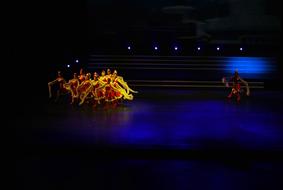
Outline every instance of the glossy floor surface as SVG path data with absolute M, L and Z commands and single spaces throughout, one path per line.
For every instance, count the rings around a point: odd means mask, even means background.
M 283 165 L 281 161 L 283 146 L 282 92 L 266 91 L 254 91 L 251 97 L 243 99 L 239 105 L 232 101 L 225 100 L 227 93 L 222 91 L 193 90 L 143 89 L 132 102 L 126 102 L 120 107 L 113 109 L 106 109 L 100 106 L 96 108 L 88 106 L 79 107 L 70 105 L 63 99 L 59 102 L 55 103 L 51 101 L 43 106 L 37 105 L 38 109 L 31 108 L 17 120 L 19 126 L 24 122 L 30 123 L 28 127 L 18 127 L 16 137 L 20 143 L 19 157 L 16 164 L 18 180 L 27 188 L 52 189 L 56 188 L 78 189 L 87 187 L 101 189 L 186 189 L 190 188 L 201 189 L 280 189 Z

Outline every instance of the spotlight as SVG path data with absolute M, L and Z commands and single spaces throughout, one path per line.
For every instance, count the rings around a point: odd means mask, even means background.
M 178 48 L 176 45 L 174 48 L 177 52 Z
M 240 51 L 243 51 L 243 49 L 244 48 L 240 47 Z
M 70 68 L 70 65 L 68 63 L 67 67 Z
M 156 46 L 153 48 L 156 50 L 158 50 L 158 47 Z
M 126 48 L 129 50 L 131 50 L 131 47 L 129 46 Z
M 197 49 L 199 52 L 201 48 L 199 47 L 197 47 Z
M 220 47 L 217 47 L 217 51 L 221 50 L 220 49 Z
M 79 63 L 79 60 L 77 59 L 74 61 L 77 63 Z

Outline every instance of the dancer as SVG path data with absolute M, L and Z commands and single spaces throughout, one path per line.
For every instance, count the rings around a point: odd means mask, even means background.
M 102 83 L 107 83 L 107 76 L 105 74 L 105 70 L 102 70 L 101 72 L 101 76 L 99 76 L 98 80 Z
M 127 82 L 125 82 L 122 76 L 118 76 L 117 72 L 115 69 L 116 73 L 116 79 L 119 84 L 121 84 L 121 86 L 125 89 L 126 89 L 128 95 L 130 92 L 134 93 L 138 93 L 138 91 L 135 91 L 128 86 Z
M 93 81 L 92 86 L 93 84 L 93 95 L 95 100 L 95 104 L 97 102 L 99 104 L 100 104 L 102 99 L 103 101 L 105 97 L 105 90 L 103 88 L 99 88 L 105 84 L 100 81 L 99 80 L 99 75 L 95 72 L 94 71 Z
M 137 93 L 137 91 L 135 91 L 129 88 L 127 84 L 127 83 L 122 80 L 121 81 L 121 77 L 119 77 L 117 72 L 115 69 L 114 71 L 111 78 L 111 86 L 113 89 L 115 93 L 115 97 L 117 100 L 122 98 L 123 96 L 123 99 L 132 100 L 133 100 L 133 95 L 129 93 L 130 91 L 133 92 Z M 121 87 L 120 84 L 123 83 L 123 84 Z M 127 88 L 122 88 L 125 86 Z
M 79 105 L 82 105 L 87 97 L 90 93 L 89 92 L 91 91 L 92 85 L 90 78 L 91 74 L 89 73 L 87 73 L 84 81 L 78 86 L 78 90 L 80 101 Z
M 81 83 L 85 80 L 86 76 L 84 73 L 83 69 L 81 67 L 79 77 L 78 78 L 80 83 Z
M 52 98 L 52 86 L 56 85 L 56 97 L 55 101 L 57 101 L 59 99 L 60 95 L 62 95 L 66 93 L 67 91 L 64 86 L 64 85 L 66 82 L 61 73 L 61 71 L 58 71 L 57 74 L 57 78 L 54 80 L 48 83 L 49 94 L 49 98 Z
M 109 79 L 111 76 L 111 71 L 108 67 L 107 71 L 107 75 L 106 75 Z
M 72 96 L 71 104 L 73 104 L 76 99 L 77 99 L 79 94 L 78 93 L 78 87 L 80 83 L 78 78 L 77 73 L 74 73 L 73 75 L 73 79 L 70 79 L 68 83 L 64 84 L 64 87 L 71 92 L 71 98 Z
M 241 96 L 243 93 L 242 89 L 241 88 L 241 83 L 243 83 L 245 85 L 246 89 L 246 95 L 249 96 L 250 94 L 250 92 L 249 87 L 247 82 L 242 79 L 239 75 L 238 71 L 236 70 L 233 75 L 227 83 L 225 76 L 222 80 L 223 83 L 225 83 L 226 87 L 230 87 L 231 86 L 232 88 L 230 94 L 226 97 L 229 99 L 233 98 L 231 97 L 236 97 L 237 103 L 240 103 L 241 97 Z M 229 85 L 229 82 L 232 82 L 232 85 Z

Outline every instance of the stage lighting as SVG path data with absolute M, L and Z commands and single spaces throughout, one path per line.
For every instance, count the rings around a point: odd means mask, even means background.
M 156 50 L 158 50 L 158 47 L 156 46 L 153 48 Z
M 273 72 L 274 67 L 272 67 L 273 63 L 271 59 L 259 57 L 230 57 L 226 59 L 224 59 L 225 65 L 225 71 L 230 74 L 231 74 L 237 69 L 241 76 L 245 78 L 252 78 L 257 79 L 261 78 L 267 74 Z
M 131 50 L 131 47 L 130 46 L 126 47 L 129 49 L 127 50 Z
M 219 47 L 216 48 L 218 52 L 220 49 L 220 47 Z
M 201 48 L 199 47 L 197 47 L 197 49 L 199 52 Z
M 79 63 L 79 60 L 77 59 L 74 61 L 77 63 Z
M 178 47 L 176 46 L 174 48 L 176 52 L 178 49 Z
M 240 47 L 240 51 L 243 51 L 243 49 L 244 48 Z
M 70 68 L 70 65 L 68 63 L 67 67 Z

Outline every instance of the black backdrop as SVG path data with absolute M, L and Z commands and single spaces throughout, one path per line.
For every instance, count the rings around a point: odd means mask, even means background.
M 122 44 L 128 40 L 127 36 L 142 44 L 149 35 L 148 43 L 150 43 L 150 37 L 155 36 L 150 31 L 163 25 L 169 26 L 174 29 L 172 22 L 166 24 L 166 18 L 157 11 L 163 6 L 181 4 L 185 5 L 198 3 L 199 10 L 208 10 L 205 15 L 199 12 L 191 16 L 199 19 L 203 19 L 212 15 L 226 15 L 224 4 L 222 11 L 216 8 L 222 7 L 220 1 L 214 10 L 215 5 L 209 6 L 203 1 L 145 1 L 144 4 L 134 4 L 140 1 L 92 1 L 88 0 L 72 1 L 46 1 L 39 1 L 11 2 L 9 14 L 7 14 L 10 32 L 10 42 L 8 46 L 11 64 L 5 64 L 10 68 L 5 74 L 12 72 L 17 77 L 12 77 L 18 85 L 17 89 L 24 92 L 22 96 L 28 99 L 37 99 L 40 97 L 46 101 L 46 86 L 41 84 L 45 84 L 49 80 L 50 73 L 64 67 L 67 62 L 74 59 L 74 57 L 80 57 L 83 64 L 87 56 L 89 48 L 93 48 L 96 43 L 100 47 L 106 42 L 113 42 L 111 37 L 119 37 L 116 40 Z M 272 1 L 274 4 L 266 6 L 270 13 L 281 19 L 280 1 Z M 280 45 L 272 49 L 265 49 L 273 52 L 277 56 L 281 58 L 280 49 L 282 43 L 277 43 Z M 162 39 L 166 39 L 170 42 L 165 34 L 162 35 L 157 35 Z M 136 25 L 138 27 L 147 25 L 145 28 L 134 30 Z M 19 82 L 18 78 L 24 78 L 24 82 Z M 194 33 L 195 29 L 191 26 L 191 31 L 187 31 Z M 278 30 L 278 34 L 281 40 L 281 35 Z M 119 16 L 119 10 L 123 12 Z M 148 33 L 143 33 L 143 31 L 148 31 Z M 122 19 L 122 22 L 116 22 Z M 177 17 L 173 19 L 179 20 Z M 140 38 L 142 34 L 144 38 Z M 117 47 L 121 47 L 116 43 Z M 115 52 L 115 44 L 113 50 Z M 279 65 L 280 69 L 283 66 Z

